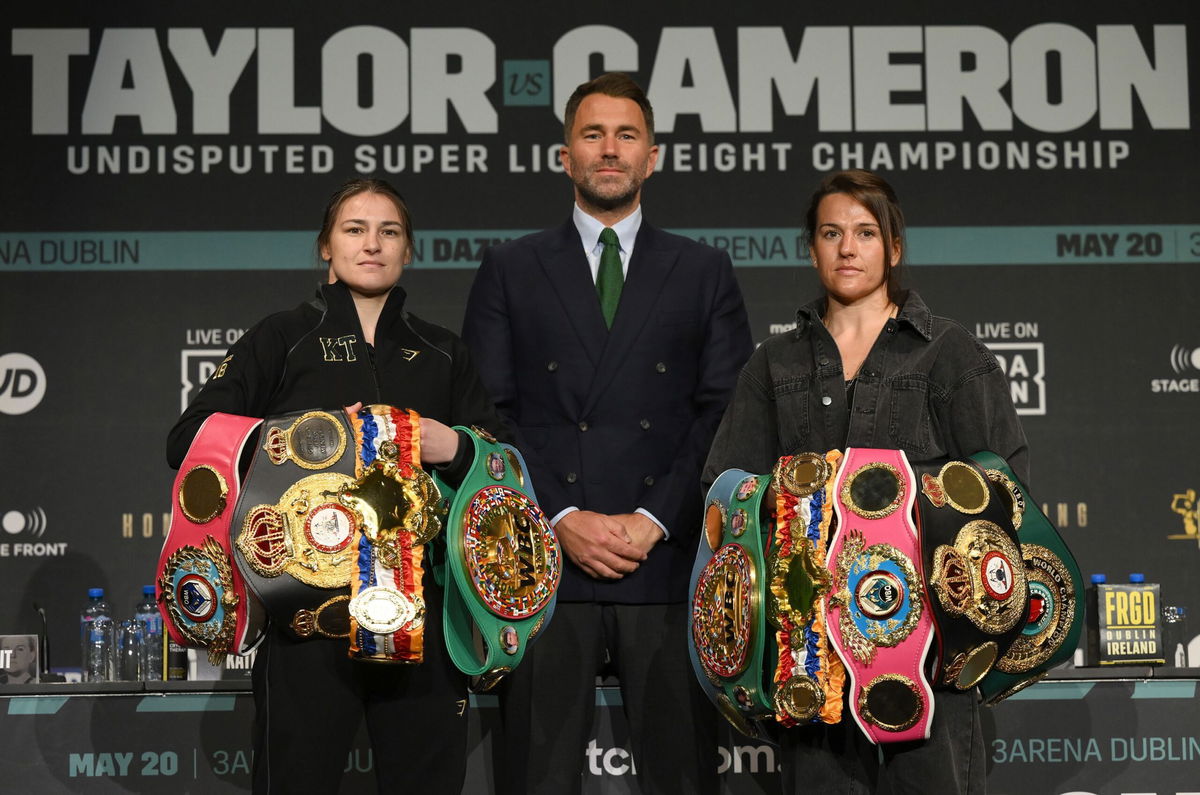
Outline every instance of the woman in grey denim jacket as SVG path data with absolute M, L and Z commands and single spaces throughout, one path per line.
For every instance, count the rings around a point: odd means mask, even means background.
M 704 476 L 707 486 L 726 468 L 769 473 L 779 457 L 792 453 L 857 447 L 902 449 L 911 461 L 968 455 L 988 449 L 1005 458 L 1022 483 L 1028 483 L 1027 445 L 1003 372 L 989 350 L 956 321 L 933 315 L 915 290 L 900 290 L 898 276 L 904 253 L 904 220 L 891 185 L 874 173 L 858 170 L 827 175 L 814 193 L 806 215 L 805 236 L 825 294 L 797 311 L 797 329 L 767 339 L 747 362 L 709 454 Z M 975 690 L 963 693 L 937 692 L 930 740 L 876 748 L 859 732 L 852 721 L 784 730 L 781 734 L 784 792 L 891 793 L 984 793 L 986 763 Z

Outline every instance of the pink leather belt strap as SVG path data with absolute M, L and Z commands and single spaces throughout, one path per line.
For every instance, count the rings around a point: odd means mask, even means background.
M 833 577 L 832 591 L 826 602 L 826 621 L 830 641 L 845 664 L 850 680 L 850 709 L 861 730 L 874 742 L 897 742 L 928 739 L 933 712 L 933 695 L 922 665 L 933 640 L 933 623 L 925 602 L 918 535 L 911 516 L 916 491 L 913 472 L 901 450 L 848 448 L 833 489 L 836 530 L 830 543 L 827 564 Z

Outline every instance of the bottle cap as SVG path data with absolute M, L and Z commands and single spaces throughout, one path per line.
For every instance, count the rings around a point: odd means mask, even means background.
M 144 585 L 142 588 L 142 594 L 145 596 L 155 596 L 155 585 Z
M 1091 575 L 1090 579 L 1092 584 L 1102 584 L 1106 583 L 1106 575 L 1102 573 L 1097 573 Z
M 103 588 L 88 588 L 88 598 L 101 598 L 104 596 L 104 592 Z
M 1142 573 L 1130 573 L 1128 579 L 1130 583 L 1136 584 L 1140 584 L 1145 582 L 1145 575 Z

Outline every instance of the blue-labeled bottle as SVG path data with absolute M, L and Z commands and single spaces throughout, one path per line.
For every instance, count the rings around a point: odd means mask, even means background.
M 90 588 L 88 592 L 88 601 L 81 612 L 80 621 L 81 653 L 81 674 L 83 682 L 105 682 L 115 679 L 114 628 L 110 607 L 104 599 L 104 592 L 102 588 Z
M 156 681 L 164 679 L 163 664 L 163 628 L 162 619 L 155 600 L 155 585 L 144 585 L 142 589 L 142 600 L 135 606 L 134 619 L 140 622 L 143 628 L 142 647 L 142 679 L 146 681 Z

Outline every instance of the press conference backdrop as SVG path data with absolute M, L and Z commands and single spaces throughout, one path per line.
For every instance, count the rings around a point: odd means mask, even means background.
M 1033 492 L 1066 537 L 1084 569 L 1121 581 L 1133 570 L 1162 585 L 1162 601 L 1191 610 L 1190 638 L 1200 634 L 1200 149 L 1196 135 L 1199 29 L 1194 4 L 1093 2 L 1048 11 L 1028 5 L 895 4 L 664 3 L 596 10 L 542 2 L 501 7 L 479 1 L 459 4 L 291 4 L 284 10 L 248 4 L 26 4 L 9 11 L 0 68 L 0 159 L 0 632 L 33 632 L 35 600 L 47 610 L 55 665 L 78 664 L 74 618 L 87 586 L 105 586 L 120 613 L 129 611 L 152 572 L 167 524 L 172 476 L 164 462 L 164 434 L 234 340 L 261 317 L 306 299 L 320 275 L 312 244 L 324 199 L 344 178 L 359 173 L 386 176 L 411 200 L 417 230 L 416 256 L 403 281 L 416 314 L 457 330 L 475 267 L 487 245 L 565 220 L 572 195 L 557 160 L 563 103 L 575 85 L 603 70 L 627 70 L 646 86 L 655 107 L 660 159 L 643 195 L 647 220 L 730 251 L 758 340 L 786 329 L 817 287 L 798 235 L 805 199 L 822 173 L 851 166 L 879 170 L 897 187 L 909 222 L 909 281 L 940 314 L 953 316 L 987 343 L 1003 364 L 1033 449 Z

